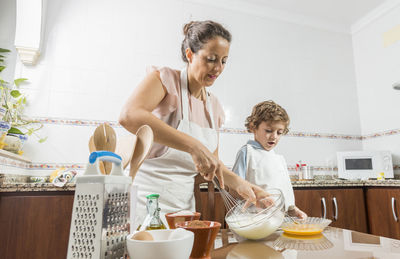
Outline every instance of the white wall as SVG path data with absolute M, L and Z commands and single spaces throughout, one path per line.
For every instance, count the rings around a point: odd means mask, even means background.
M 400 91 L 396 91 L 392 87 L 393 82 L 400 81 L 400 40 L 386 47 L 384 45 L 384 34 L 395 27 L 400 25 L 400 3 L 397 6 L 356 32 L 353 36 L 354 59 L 357 78 L 357 89 L 359 97 L 359 102 L 362 134 L 366 135 L 378 132 L 386 132 L 400 128 Z M 394 164 L 400 164 L 400 134 L 396 133 L 391 136 L 367 139 L 363 143 L 363 148 L 367 150 L 391 150 L 393 155 Z
M 81 120 L 105 120 L 116 121 L 123 103 L 145 74 L 145 67 L 149 65 L 168 66 L 178 68 L 183 66 L 180 56 L 180 45 L 183 38 L 182 31 L 183 24 L 193 19 L 212 19 L 222 23 L 232 32 L 233 38 L 230 55 L 226 69 L 211 90 L 218 96 L 226 110 L 227 116 L 226 127 L 244 129 L 244 120 L 256 103 L 264 100 L 273 99 L 287 109 L 290 116 L 292 132 L 308 133 L 361 135 L 357 94 L 353 61 L 351 35 L 286 22 L 257 15 L 178 0 L 131 1 L 91 0 L 47 1 L 45 32 L 41 56 L 37 65 L 32 67 L 25 66 L 17 62 L 15 75 L 29 78 L 31 83 L 24 88 L 31 98 L 28 113 L 34 117 L 67 118 Z M 49 137 L 46 143 L 40 145 L 30 139 L 25 149 L 26 155 L 31 157 L 34 162 L 53 162 L 82 163 L 87 160 L 88 153 L 87 142 L 95 127 L 57 124 L 48 123 L 41 134 Z M 300 159 L 316 166 L 331 165 L 335 159 L 335 151 L 340 150 L 362 149 L 361 141 L 321 137 L 286 136 L 277 150 L 286 156 L 289 166 Z M 233 163 L 236 152 L 252 135 L 221 133 L 220 156 L 228 166 Z
M 9 81 L 13 80 L 15 65 L 16 53 L 14 45 L 14 41 L 16 24 L 16 5 L 15 0 L 1 0 L 0 3 L 0 48 L 10 49 L 11 53 L 5 54 L 6 68 L 2 72 L 1 76 L 4 80 Z

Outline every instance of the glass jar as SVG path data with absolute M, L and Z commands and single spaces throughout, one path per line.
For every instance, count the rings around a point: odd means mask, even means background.
M 146 204 L 147 210 L 147 215 L 143 223 L 140 227 L 140 230 L 149 230 L 162 229 L 166 229 L 166 228 L 160 217 L 160 210 L 158 203 L 159 194 L 151 194 L 146 196 L 147 200 Z

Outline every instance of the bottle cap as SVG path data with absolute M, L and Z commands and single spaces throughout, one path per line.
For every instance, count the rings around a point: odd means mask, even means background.
M 159 198 L 160 195 L 158 194 L 149 194 L 151 195 L 147 195 L 146 198 L 149 199 L 155 198 Z

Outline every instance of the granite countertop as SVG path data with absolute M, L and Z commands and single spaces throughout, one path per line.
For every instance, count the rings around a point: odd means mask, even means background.
M 380 186 L 384 187 L 385 186 L 389 187 L 393 186 L 396 187 L 400 187 L 400 180 L 398 179 L 375 180 L 346 180 L 336 179 L 333 179 L 329 180 L 310 180 L 296 181 L 292 181 L 292 186 L 296 188 L 297 186 L 298 188 L 305 187 L 315 187 L 313 188 L 320 187 L 353 187 L 351 186 L 358 187 L 367 187 Z
M 335 187 L 396 187 L 400 187 L 400 180 L 396 179 L 390 180 L 340 180 L 337 179 L 333 180 L 318 180 L 296 181 L 292 181 L 293 188 L 312 188 Z M 75 191 L 75 183 L 69 183 L 62 187 L 57 187 L 50 183 L 4 183 L 0 185 L 0 192 L 28 192 L 51 191 Z M 202 189 L 207 189 L 207 183 L 206 183 L 199 187 Z
M 58 187 L 51 183 L 4 183 L 0 185 L 0 192 L 37 192 L 58 191 L 74 191 L 75 189 L 75 183 L 68 183 L 62 187 Z

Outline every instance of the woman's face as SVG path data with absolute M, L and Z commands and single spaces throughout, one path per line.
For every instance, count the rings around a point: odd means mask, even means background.
M 189 80 L 191 83 L 195 83 L 201 86 L 211 86 L 221 73 L 224 69 L 226 64 L 229 52 L 230 44 L 227 40 L 219 36 L 211 39 L 196 53 L 192 53 L 190 49 L 187 50 L 187 56 L 189 63 Z

